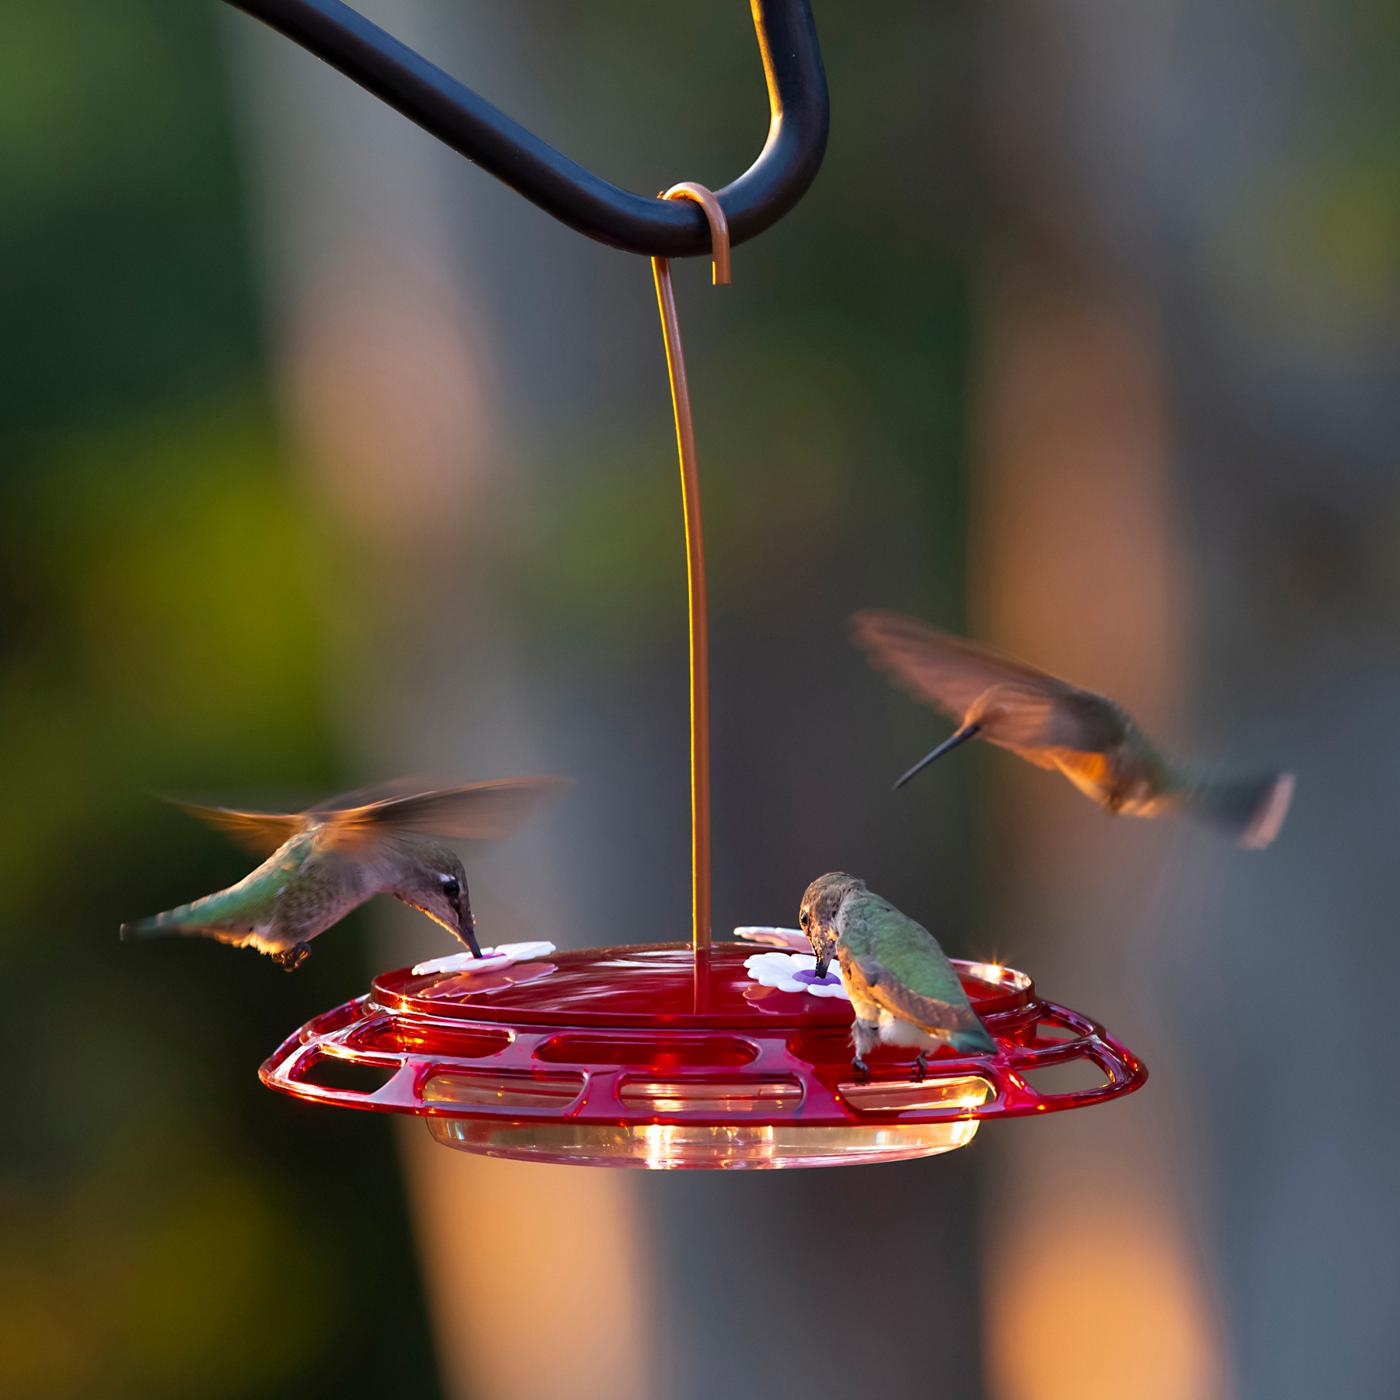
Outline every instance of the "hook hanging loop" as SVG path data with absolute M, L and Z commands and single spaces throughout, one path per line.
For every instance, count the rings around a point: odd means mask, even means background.
M 687 563 L 690 695 L 690 743 L 692 882 L 692 939 L 697 961 L 697 999 L 704 984 L 699 964 L 707 957 L 711 943 L 711 822 L 709 719 L 708 609 L 700 497 L 693 420 L 669 260 L 654 255 L 652 263 L 670 382 L 680 469 Z M 714 285 L 724 285 L 730 282 L 730 250 L 727 220 L 717 198 L 706 186 L 684 181 L 663 193 L 661 199 L 687 198 L 701 205 L 711 230 Z
M 709 224 L 712 250 L 712 285 L 729 285 L 731 280 L 730 257 L 730 240 L 727 220 L 718 197 L 706 187 L 694 182 L 680 182 L 664 192 L 660 198 L 667 200 L 679 198 L 689 199 L 700 206 Z

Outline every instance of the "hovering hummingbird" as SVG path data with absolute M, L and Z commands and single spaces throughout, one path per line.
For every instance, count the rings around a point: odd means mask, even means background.
M 861 1077 L 869 1077 L 865 1055 L 878 1043 L 917 1048 L 915 1079 L 925 1077 L 927 1051 L 947 1043 L 962 1054 L 994 1054 L 995 1042 L 971 1007 L 957 974 L 930 932 L 870 890 L 862 880 L 840 871 L 823 875 L 809 885 L 800 904 L 799 925 L 809 938 L 816 960 L 816 973 L 823 978 L 834 955 L 839 961 L 842 982 L 855 1010 L 853 1067 Z
M 204 937 L 269 954 L 287 971 L 297 969 L 309 954 L 311 940 L 375 894 L 388 893 L 430 917 L 480 955 L 462 861 L 442 840 L 498 840 L 510 835 L 539 801 L 562 786 L 562 779 L 521 778 L 424 790 L 409 778 L 345 794 L 302 812 L 272 813 L 176 803 L 190 813 L 231 832 L 241 843 L 268 858 L 235 886 L 121 928 L 123 940 L 172 934 Z
M 1227 829 L 1244 848 L 1263 849 L 1277 837 L 1290 807 L 1295 781 L 1290 772 L 1246 777 L 1196 775 L 1162 757 L 1124 709 L 1113 701 L 982 646 L 937 631 L 905 616 L 869 611 L 853 617 L 853 636 L 875 665 L 887 671 L 911 693 L 957 719 L 960 727 L 897 780 L 896 790 L 942 755 L 979 735 L 1041 767 L 1059 770 L 1078 788 L 1111 813 L 1147 817 L 1178 806 Z

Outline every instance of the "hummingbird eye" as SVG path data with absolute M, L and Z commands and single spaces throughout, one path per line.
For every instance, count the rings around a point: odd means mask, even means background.
M 460 881 L 454 876 L 448 875 L 442 877 L 441 886 L 443 894 L 450 900 L 457 899 L 461 891 Z
M 799 922 L 800 926 L 804 931 L 809 927 L 810 915 L 808 909 L 804 909 L 800 911 Z

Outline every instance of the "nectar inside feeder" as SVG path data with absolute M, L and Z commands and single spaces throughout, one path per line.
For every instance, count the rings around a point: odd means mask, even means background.
M 558 953 L 548 944 L 505 945 L 478 962 L 458 954 L 379 975 L 368 994 L 315 1018 L 281 1045 L 260 1069 L 264 1084 L 309 1102 L 421 1116 L 442 1144 L 494 1156 L 580 1164 L 707 1168 L 780 1167 L 887 1161 L 939 1154 L 968 1144 L 984 1119 L 1085 1107 L 1137 1089 L 1147 1076 L 1140 1061 L 1087 1017 L 1038 998 L 1029 976 L 997 965 L 954 962 L 970 1001 L 995 1041 L 995 1052 L 971 1057 L 941 1050 L 917 1080 L 908 1060 L 877 1049 L 868 1079 L 854 1078 L 851 1060 L 852 1009 L 837 981 L 813 977 L 805 936 L 791 929 L 742 930 L 749 942 L 711 946 L 707 595 L 694 432 L 668 260 L 655 252 L 687 252 L 694 226 L 676 221 L 670 200 L 693 200 L 706 216 L 716 285 L 729 281 L 729 228 L 721 201 L 699 184 L 676 185 L 651 206 L 588 175 L 448 78 L 363 20 L 321 15 L 313 26 L 283 0 L 234 0 L 354 77 L 576 228 L 615 245 L 651 250 L 680 458 L 689 601 L 692 942 L 640 944 Z M 826 85 L 805 0 L 753 0 L 773 116 L 769 139 L 753 168 L 724 191 L 744 237 L 759 232 L 794 204 L 816 173 L 826 141 Z M 1047 1094 L 1029 1076 L 1070 1063 L 1094 1069 L 1093 1085 Z M 755 943 L 776 945 L 778 953 L 755 953 Z

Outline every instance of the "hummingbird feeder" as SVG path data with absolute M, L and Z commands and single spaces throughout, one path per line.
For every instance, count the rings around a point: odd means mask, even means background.
M 310 1102 L 422 1116 L 439 1143 L 485 1155 L 563 1163 L 668 1168 L 765 1168 L 880 1162 L 934 1155 L 969 1144 L 983 1120 L 1083 1107 L 1134 1090 L 1147 1076 L 1140 1061 L 1087 1017 L 1041 999 L 1026 974 L 997 965 L 954 962 L 971 1002 L 996 1041 L 996 1054 L 966 1058 L 940 1051 L 922 1081 L 909 1078 L 908 1064 L 882 1049 L 872 1055 L 872 1077 L 857 1081 L 851 1068 L 851 1007 L 844 997 L 812 996 L 799 984 L 766 985 L 748 972 L 753 948 L 725 943 L 701 952 L 683 943 L 592 949 L 441 971 L 402 969 L 377 976 L 369 994 L 319 1016 L 287 1040 L 261 1068 L 265 1084 Z M 1032 1082 L 1037 1071 L 1078 1062 L 1094 1066 L 1098 1085 L 1048 1094 Z
M 873 1053 L 869 1079 L 856 1078 L 851 1063 L 852 1008 L 836 982 L 820 983 L 791 951 L 808 947 L 798 930 L 739 930 L 749 943 L 711 944 L 707 596 L 694 432 L 668 259 L 711 254 L 716 285 L 729 281 L 730 248 L 764 231 L 798 202 L 818 172 L 827 139 L 829 98 L 808 0 L 751 0 L 772 113 L 767 141 L 751 169 L 717 193 L 684 182 L 654 200 L 622 191 L 574 163 L 338 0 L 230 0 L 314 53 L 570 226 L 592 238 L 651 257 L 675 413 L 685 523 L 689 606 L 692 835 L 692 942 L 636 944 L 558 953 L 547 943 L 500 948 L 479 962 L 454 957 L 379 975 L 367 994 L 313 1019 L 281 1045 L 259 1071 L 267 1086 L 312 1103 L 420 1116 L 443 1145 L 494 1156 L 565 1163 L 663 1168 L 755 1168 L 878 1162 L 933 1155 L 967 1145 L 983 1120 L 1080 1108 L 1135 1090 L 1147 1078 L 1143 1063 L 1091 1019 L 1039 997 L 1028 975 L 996 964 L 954 962 L 968 998 L 995 1041 L 995 1052 L 971 1057 L 940 1049 L 920 1079 L 888 1049 Z M 1052 1093 L 1036 1086 L 1031 1076 L 1067 1064 L 1093 1069 L 1095 1084 Z M 753 940 L 789 951 L 756 955 Z

